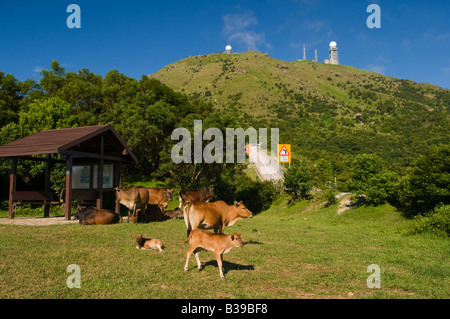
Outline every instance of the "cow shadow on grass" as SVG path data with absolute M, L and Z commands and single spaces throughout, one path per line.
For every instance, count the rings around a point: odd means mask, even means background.
M 252 240 L 244 242 L 244 245 L 264 245 L 264 243 L 257 241 Z
M 254 266 L 252 265 L 243 265 L 223 260 L 222 262 L 224 276 L 228 271 L 233 270 L 254 270 Z M 214 266 L 218 268 L 217 260 L 213 259 L 203 264 L 200 270 L 201 271 L 208 266 Z

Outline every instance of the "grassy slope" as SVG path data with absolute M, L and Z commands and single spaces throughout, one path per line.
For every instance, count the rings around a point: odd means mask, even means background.
M 197 272 L 193 256 L 190 262 L 190 271 L 185 274 L 183 270 L 188 244 L 183 243 L 186 232 L 183 219 L 147 224 L 124 224 L 84 227 L 76 225 L 37 227 L 15 226 L 0 226 L 0 298 L 350 298 L 450 298 L 449 240 L 425 235 L 411 236 L 405 234 L 409 222 L 391 206 L 365 207 L 336 214 L 337 205 L 326 208 L 318 206 L 318 202 L 305 202 L 289 207 L 282 201 L 250 220 L 243 220 L 226 229 L 226 233 L 241 232 L 246 245 L 225 255 L 226 280 L 222 281 L 219 277 L 214 255 L 208 252 L 200 252 L 200 258 L 205 266 L 202 272 Z M 132 234 L 141 232 L 162 240 L 167 248 L 163 253 L 135 250 Z M 81 267 L 82 289 L 68 289 L 66 267 L 75 263 Z M 377 263 L 381 268 L 381 289 L 367 289 L 367 266 Z M 204 287 L 212 288 L 205 293 Z
M 430 145 L 449 142 L 448 128 L 450 120 L 448 109 L 450 101 L 450 91 L 431 85 L 398 79 L 344 65 L 327 65 L 310 61 L 285 62 L 256 52 L 247 52 L 228 55 L 221 53 L 190 57 L 171 64 L 150 76 L 158 79 L 175 90 L 185 93 L 189 96 L 211 102 L 218 109 L 226 109 L 237 115 L 242 126 L 265 127 L 279 127 L 282 142 L 292 144 L 293 154 L 310 154 L 317 152 L 351 155 L 374 152 L 392 163 L 407 165 L 420 153 L 424 152 Z
M 221 53 L 190 57 L 169 65 L 151 76 L 160 80 L 174 89 L 213 102 L 216 107 L 222 108 L 233 102 L 233 95 L 242 92 L 242 97 L 238 100 L 241 110 L 253 115 L 264 115 L 268 106 L 285 101 L 292 102 L 294 97 L 284 94 L 288 92 L 314 96 L 324 100 L 345 104 L 349 106 L 357 106 L 364 110 L 371 104 L 349 95 L 351 89 L 358 89 L 362 92 L 376 92 L 377 102 L 382 102 L 393 97 L 402 82 L 398 79 L 344 65 L 327 65 L 310 61 L 298 61 L 288 62 L 280 60 L 255 52 L 248 52 L 229 55 Z M 419 84 L 409 81 L 413 87 L 429 92 L 422 101 L 424 106 L 435 98 L 434 92 L 444 92 L 448 90 L 427 84 Z M 208 90 L 212 95 L 205 94 Z

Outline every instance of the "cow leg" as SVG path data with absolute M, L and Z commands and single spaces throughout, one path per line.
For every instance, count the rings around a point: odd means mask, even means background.
M 223 233 L 224 231 L 224 227 L 222 223 L 220 223 L 220 224 L 215 227 L 217 228 L 214 228 L 214 233 Z
M 186 262 L 184 269 L 185 272 L 189 271 L 188 270 L 188 265 L 189 259 L 192 253 L 195 249 L 192 249 L 192 246 L 188 251 L 187 253 Z
M 180 210 L 183 205 L 183 201 L 180 195 L 179 198 L 179 205 L 178 207 Z
M 131 213 L 129 209 L 128 208 L 128 212 L 127 223 L 129 223 L 130 216 L 130 212 Z
M 224 278 L 222 267 L 222 254 L 221 254 L 217 252 L 215 252 L 215 254 L 218 265 L 220 273 L 220 276 L 223 280 Z
M 199 255 L 198 257 L 200 251 L 198 250 L 199 251 L 195 252 L 195 256 L 197 263 L 198 271 L 201 271 L 201 263 L 199 257 Z

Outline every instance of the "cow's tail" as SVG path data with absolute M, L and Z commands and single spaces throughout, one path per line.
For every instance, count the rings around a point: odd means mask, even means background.
M 184 208 L 183 210 L 185 223 L 187 228 L 187 234 L 188 238 L 189 238 L 192 228 L 191 224 L 190 223 L 189 216 L 189 212 L 191 208 L 192 203 L 188 203 Z
M 191 240 L 192 236 L 192 232 L 190 232 L 190 234 L 188 236 L 187 240 L 183 242 L 185 243 L 189 242 Z
M 179 196 L 179 207 L 178 205 L 179 210 L 182 206 L 186 206 L 182 204 L 185 204 L 183 197 L 183 191 L 180 191 Z

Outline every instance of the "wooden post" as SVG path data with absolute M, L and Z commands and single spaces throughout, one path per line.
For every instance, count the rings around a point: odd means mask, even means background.
M 68 220 L 72 219 L 71 218 L 71 214 L 72 194 L 72 173 L 73 161 L 71 156 L 68 156 L 66 160 L 66 176 L 65 197 L 65 218 Z
M 116 161 L 114 170 L 115 176 L 115 187 L 121 188 L 122 186 L 121 181 L 121 162 L 117 162 Z M 115 206 L 115 210 L 120 216 L 120 203 L 116 202 Z
M 45 171 L 45 183 L 44 181 L 45 186 L 44 191 L 46 195 L 49 195 L 51 190 L 50 189 L 50 164 L 51 154 L 47 154 L 46 156 L 47 162 L 46 160 Z M 47 217 L 49 217 L 50 208 L 50 204 L 47 200 L 45 201 L 44 202 L 44 218 Z
M 104 152 L 104 136 L 102 133 L 100 136 L 100 151 L 101 157 L 99 161 L 98 169 L 97 173 L 97 187 L 98 191 L 97 204 L 97 208 L 100 209 L 102 208 L 103 200 L 103 179 L 104 159 L 103 160 Z
M 17 178 L 16 173 L 17 175 L 17 159 L 13 157 L 11 164 L 10 182 L 9 189 L 9 208 L 8 217 L 11 219 L 15 218 L 14 217 L 14 205 L 12 193 L 16 190 L 16 182 Z

